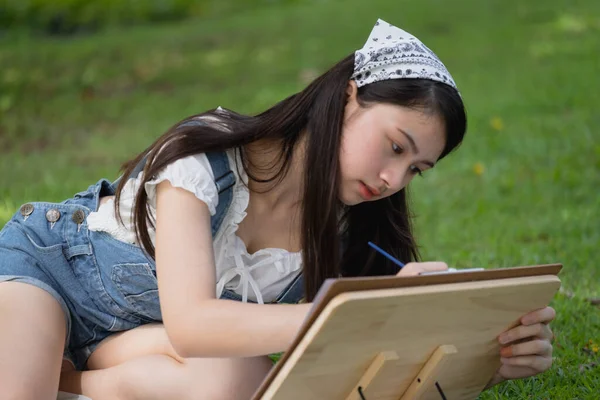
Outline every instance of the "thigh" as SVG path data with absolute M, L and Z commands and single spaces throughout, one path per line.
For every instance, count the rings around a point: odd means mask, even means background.
M 11 281 L 0 282 L 0 353 L 0 385 L 2 398 L 17 399 L 56 399 L 62 358 L 66 335 L 66 324 L 64 312 L 58 301 L 46 291 L 31 284 Z
M 273 363 L 267 356 L 245 358 L 187 359 L 184 365 L 184 381 L 186 386 L 185 399 L 203 399 L 201 393 L 207 393 L 207 399 L 230 399 L 249 400 L 266 376 L 272 367 Z
M 109 373 L 102 374 L 102 378 L 112 382 L 118 381 L 122 398 L 143 400 L 174 398 L 181 399 L 250 399 L 272 366 L 272 362 L 267 356 L 244 358 L 181 358 L 173 349 L 162 324 L 149 324 L 110 337 L 101 342 L 89 359 L 87 367 L 91 370 L 102 370 Z M 93 379 L 87 381 L 92 385 Z
M 134 359 L 149 355 L 155 355 L 159 354 L 166 355 L 180 362 L 183 362 L 183 358 L 177 355 L 170 342 L 163 324 L 155 323 L 151 323 L 126 331 L 114 334 L 101 341 L 87 360 L 87 369 L 92 370 L 104 369 L 119 365 Z
M 121 381 L 121 392 L 124 399 L 139 399 L 150 400 L 154 399 L 205 400 L 249 400 L 267 374 L 273 364 L 267 356 L 246 358 L 207 358 L 187 359 L 182 363 L 163 355 L 153 355 L 139 358 L 113 368 L 119 369 L 119 373 Z

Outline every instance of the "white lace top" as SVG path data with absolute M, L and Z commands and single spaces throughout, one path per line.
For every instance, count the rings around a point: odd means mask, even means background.
M 239 224 L 245 217 L 249 199 L 249 191 L 246 185 L 248 178 L 242 168 L 237 172 L 236 163 L 237 152 L 233 149 L 226 152 L 229 160 L 230 168 L 236 177 L 231 204 L 219 230 L 213 241 L 216 266 L 216 293 L 219 298 L 225 288 L 230 289 L 242 296 L 244 303 L 249 299 L 261 303 L 273 301 L 277 296 L 294 278 L 298 274 L 302 264 L 301 252 L 292 253 L 282 249 L 268 248 L 249 254 L 244 243 L 236 234 Z M 167 179 L 173 186 L 186 189 L 208 205 L 211 215 L 215 215 L 218 202 L 218 194 L 210 164 L 205 154 L 199 154 L 181 159 L 169 165 L 152 180 L 145 184 L 151 216 L 156 217 L 156 185 Z M 101 205 L 97 212 L 90 213 L 87 219 L 88 228 L 93 231 L 105 231 L 118 240 L 137 245 L 132 220 L 132 213 L 136 191 L 140 185 L 143 171 L 136 178 L 130 178 L 125 185 L 120 200 L 120 209 L 124 225 L 117 223 L 114 212 L 114 200 L 112 199 Z M 155 244 L 155 233 L 152 228 L 150 232 L 151 241 Z

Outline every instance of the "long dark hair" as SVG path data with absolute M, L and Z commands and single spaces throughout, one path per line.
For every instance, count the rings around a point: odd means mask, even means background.
M 304 165 L 304 191 L 302 205 L 302 234 L 303 268 L 306 297 L 309 301 L 313 299 L 324 280 L 332 277 L 394 274 L 396 268 L 388 260 L 369 250 L 366 241 L 373 240 L 405 263 L 418 259 L 418 251 L 413 236 L 406 188 L 384 199 L 348 207 L 338 200 L 340 181 L 339 152 L 345 106 L 347 99 L 347 86 L 354 68 L 354 54 L 345 58 L 311 83 L 308 87 L 255 116 L 245 116 L 230 112 L 218 112 L 214 110 L 187 118 L 172 127 L 136 158 L 123 164 L 123 175 L 129 177 L 142 158 L 147 157 L 140 188 L 136 195 L 133 220 L 138 241 L 146 252 L 154 259 L 154 248 L 147 229 L 155 223 L 150 219 L 144 184 L 166 166 L 179 159 L 193 154 L 237 148 L 244 168 L 250 178 L 260 182 L 277 182 L 284 177 L 289 168 L 292 155 L 303 133 L 307 135 Z M 379 102 L 415 108 L 437 114 L 444 120 L 446 131 L 445 148 L 440 158 L 445 156 L 460 144 L 466 131 L 466 115 L 461 97 L 456 90 L 442 83 L 421 79 L 392 79 L 366 85 L 358 89 L 358 101 L 363 105 Z M 243 147 L 258 140 L 272 140 L 281 145 L 279 156 L 282 167 L 266 180 L 256 179 Z M 200 126 L 180 126 L 185 122 L 201 116 L 210 116 L 214 122 Z M 120 193 L 127 179 L 123 178 L 117 189 L 115 205 L 117 217 Z

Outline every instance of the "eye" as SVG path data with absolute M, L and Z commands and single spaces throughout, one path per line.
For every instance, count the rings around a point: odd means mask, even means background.
M 421 174 L 423 173 L 422 170 L 417 167 L 413 165 L 411 165 L 410 168 L 411 173 L 414 175 L 424 176 Z
M 392 150 L 397 154 L 402 154 L 403 152 L 403 148 L 396 144 L 397 143 L 392 142 Z

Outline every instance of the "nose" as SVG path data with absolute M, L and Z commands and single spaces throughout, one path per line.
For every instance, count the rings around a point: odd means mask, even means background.
M 390 191 L 394 193 L 400 190 L 406 186 L 407 182 L 405 182 L 406 178 L 406 174 L 401 171 L 397 169 L 387 169 L 381 172 L 380 176 L 385 186 L 384 190 L 381 190 L 382 194 L 386 191 Z

